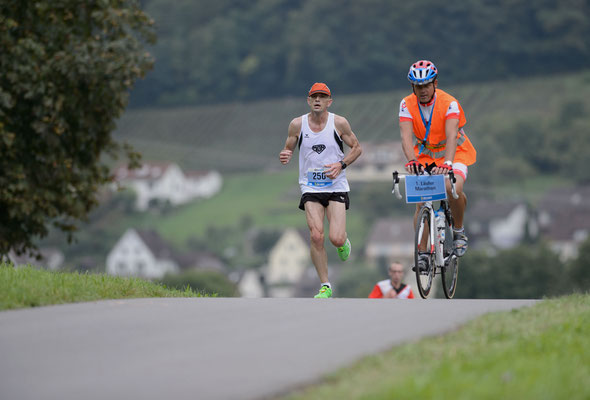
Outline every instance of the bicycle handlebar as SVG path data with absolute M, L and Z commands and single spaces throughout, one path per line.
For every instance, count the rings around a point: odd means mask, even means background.
M 399 184 L 400 180 L 405 179 L 407 175 L 400 175 L 397 171 L 393 171 L 393 185 L 392 192 L 398 199 L 402 199 L 401 193 L 399 190 Z M 460 198 L 456 192 L 455 185 L 456 179 L 453 171 L 449 171 L 448 175 L 445 175 L 445 179 L 449 179 L 451 184 L 452 194 L 454 199 Z

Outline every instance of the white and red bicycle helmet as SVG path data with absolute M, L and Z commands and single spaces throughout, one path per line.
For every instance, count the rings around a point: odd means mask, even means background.
M 425 60 L 420 60 L 411 65 L 409 71 L 408 75 L 408 79 L 412 84 L 417 85 L 425 85 L 429 83 L 434 81 L 437 77 L 438 71 L 436 67 L 431 61 Z

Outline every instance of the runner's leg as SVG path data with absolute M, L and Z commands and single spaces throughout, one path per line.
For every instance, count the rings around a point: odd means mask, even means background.
M 324 246 L 324 230 L 323 223 L 325 215 L 325 208 L 318 202 L 307 201 L 305 204 L 305 209 L 307 222 L 310 232 L 311 243 L 310 248 L 311 259 L 315 267 L 321 282 L 329 282 L 328 278 L 327 255 Z
M 329 239 L 334 246 L 338 248 L 344 245 L 347 239 L 346 226 L 346 208 L 345 203 L 334 201 L 329 201 L 329 204 L 327 208 L 327 216 L 329 224 Z

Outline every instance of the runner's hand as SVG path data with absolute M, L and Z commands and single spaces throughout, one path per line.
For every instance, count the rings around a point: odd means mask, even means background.
M 279 155 L 280 162 L 284 165 L 290 162 L 293 152 L 294 151 L 285 149 L 281 151 Z
M 328 164 L 324 165 L 325 169 L 326 176 L 331 179 L 335 179 L 341 172 L 342 170 L 342 166 L 340 162 L 336 162 L 338 163 Z

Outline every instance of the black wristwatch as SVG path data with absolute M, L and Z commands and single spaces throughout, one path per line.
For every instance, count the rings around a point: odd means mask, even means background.
M 346 169 L 347 165 L 343 160 L 340 160 L 341 165 L 342 169 L 342 170 Z

